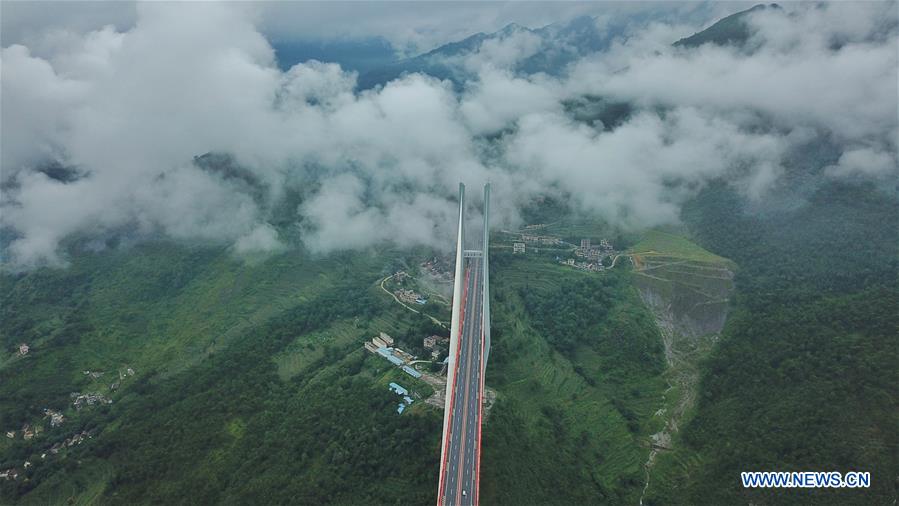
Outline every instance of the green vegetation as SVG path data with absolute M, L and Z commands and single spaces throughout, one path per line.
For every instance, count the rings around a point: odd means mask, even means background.
M 730 264 L 726 259 L 714 254 L 692 242 L 683 236 L 653 229 L 645 232 L 640 241 L 629 249 L 629 253 L 642 257 L 663 257 L 692 260 L 699 262 Z
M 5 431 L 40 422 L 45 406 L 65 412 L 66 421 L 29 441 L 3 438 L 0 469 L 15 467 L 22 473 L 17 481 L 0 481 L 0 503 L 124 502 L 193 503 L 246 502 L 250 497 L 270 502 L 319 501 L 392 503 L 402 496 L 416 502 L 432 501 L 441 416 L 435 410 L 415 408 L 400 416 L 396 414 L 397 397 L 384 386 L 396 369 L 360 350 L 362 341 L 377 329 L 400 336 L 422 324 L 412 315 L 386 300 L 374 284 L 392 252 L 316 259 L 293 252 L 250 266 L 232 258 L 226 251 L 156 243 L 126 251 L 76 255 L 70 268 L 3 276 L 2 331 L 5 361 L 0 370 L 0 425 Z M 103 393 L 114 400 L 113 404 L 73 410 L 69 392 Z M 85 429 L 93 438 L 52 455 L 47 449 Z M 430 386 L 410 380 L 404 382 L 421 398 L 431 394 Z M 12 358 L 15 346 L 25 341 L 34 347 L 27 356 Z M 83 375 L 82 370 L 105 371 L 99 380 Z M 129 366 L 136 376 L 117 376 Z M 21 464 L 27 459 L 35 465 L 25 472 Z M 119 380 L 122 386 L 113 391 L 110 384 Z
M 494 254 L 491 258 L 491 291 L 493 298 L 493 346 L 487 371 L 488 384 L 497 389 L 498 401 L 485 425 L 481 501 L 494 504 L 573 504 L 598 502 L 635 503 L 642 485 L 642 465 L 649 451 L 643 442 L 655 429 L 652 417 L 665 386 L 660 374 L 663 362 L 660 340 L 656 328 L 629 282 L 627 272 L 586 273 L 569 269 L 533 256 Z M 583 305 L 599 305 L 583 311 Z M 574 337 L 567 335 L 574 328 Z
M 691 36 L 676 41 L 673 45 L 690 48 L 698 47 L 707 43 L 719 45 L 734 45 L 741 46 L 747 42 L 753 34 L 750 26 L 745 18 L 751 13 L 766 9 L 781 9 L 777 4 L 759 4 L 749 9 L 724 17 L 706 29 Z
M 644 504 L 887 504 L 894 499 L 897 468 L 899 308 L 895 286 L 897 231 L 882 228 L 899 214 L 894 197 L 867 187 L 834 184 L 820 188 L 807 204 L 793 211 L 757 216 L 744 212 L 742 200 L 725 186 L 712 186 L 686 208 L 684 218 L 700 243 L 721 257 L 668 233 L 652 231 L 630 250 L 655 271 L 633 273 L 629 261 L 601 274 L 560 267 L 549 255 L 513 255 L 500 248 L 491 253 L 493 343 L 486 381 L 498 397 L 484 425 L 481 500 L 493 504 L 637 504 L 642 490 L 650 436 L 664 429 L 659 408 L 676 409 L 684 384 L 668 384 L 677 373 L 700 377 L 695 404 L 682 418 L 670 451 L 659 452 Z M 374 251 L 317 258 L 295 251 L 246 264 L 222 249 L 159 242 L 122 250 L 76 254 L 68 268 L 0 276 L 0 429 L 7 431 L 40 421 L 46 430 L 31 440 L 0 438 L 0 469 L 19 468 L 20 479 L 0 482 L 0 503 L 40 504 L 199 503 L 434 503 L 442 414 L 422 402 L 434 390 L 361 349 L 362 341 L 383 329 L 412 352 L 434 324 L 395 303 L 377 284 L 401 263 L 414 264 L 407 252 Z M 719 340 L 702 338 L 674 352 L 709 357 L 697 366 L 692 358 L 680 372 L 666 368 L 662 336 L 637 291 L 655 290 L 690 309 L 701 296 L 717 300 L 730 291 L 730 277 L 711 273 L 737 265 L 728 321 Z M 742 470 L 871 470 L 871 491 L 744 491 L 737 481 Z M 400 381 L 419 400 L 401 416 L 396 413 L 398 398 L 385 387 L 389 381 Z M 71 392 L 104 394 L 114 402 L 74 410 Z M 91 437 L 51 455 L 47 449 L 84 431 Z M 42 408 L 60 409 L 67 418 L 61 426 L 50 428 Z M 14 355 L 22 341 L 33 346 L 27 357 Z M 97 379 L 83 373 L 87 370 L 106 373 Z
M 707 189 L 684 213 L 704 244 L 740 264 L 736 279 L 737 296 L 722 338 L 703 368 L 698 405 L 694 419 L 682 430 L 675 452 L 661 455 L 646 504 L 749 503 L 784 504 L 892 504 L 896 499 L 899 411 L 895 410 L 899 391 L 899 300 L 895 289 L 899 235 L 894 225 L 899 215 L 895 195 L 885 194 L 871 186 L 829 183 L 818 190 L 807 203 L 795 211 L 759 216 L 747 214 L 739 197 L 723 184 Z M 873 484 L 870 490 L 743 490 L 738 473 L 749 470 L 871 471 Z
M 224 250 L 154 242 L 128 250 L 74 255 L 71 267 L 2 276 L 4 361 L 0 370 L 0 429 L 13 430 L 38 422 L 48 429 L 30 441 L 2 438 L 0 469 L 19 468 L 20 480 L 0 482 L 0 503 L 172 503 L 425 503 L 434 501 L 442 415 L 423 402 L 434 390 L 360 349 L 363 340 L 384 329 L 408 350 L 418 353 L 422 337 L 437 331 L 431 321 L 396 304 L 377 284 L 393 268 L 398 253 L 386 251 L 315 258 L 294 251 L 245 265 Z M 570 503 L 600 496 L 629 501 L 638 494 L 645 437 L 654 430 L 651 418 L 661 392 L 659 338 L 625 273 L 587 274 L 557 266 L 551 259 L 496 256 L 494 346 L 487 382 L 499 393 L 485 430 L 484 497 L 492 502 L 518 504 L 529 495 L 540 502 Z M 392 380 L 407 386 L 418 401 L 401 416 L 396 413 L 398 398 L 385 387 Z M 114 403 L 74 410 L 70 392 L 108 395 Z M 92 437 L 41 460 L 39 455 L 83 430 Z M 42 418 L 45 406 L 63 412 L 67 421 L 52 429 Z M 14 350 L 21 341 L 33 345 L 30 355 L 15 358 Z M 84 370 L 106 372 L 100 379 L 84 375 Z M 565 494 L 552 492 L 561 481 L 567 484 Z M 573 340 L 567 335 L 569 327 L 579 329 Z M 23 471 L 25 459 L 35 464 Z

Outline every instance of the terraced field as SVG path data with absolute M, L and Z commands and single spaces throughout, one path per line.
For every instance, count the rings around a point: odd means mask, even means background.
M 644 364 L 643 371 L 632 374 L 626 369 L 629 364 L 614 360 L 604 352 L 605 343 L 616 336 L 636 340 L 639 336 L 613 324 L 627 312 L 641 313 L 660 345 L 660 339 L 626 272 L 589 273 L 567 269 L 540 255 L 511 255 L 499 253 L 491 260 L 492 276 L 494 347 L 487 373 L 487 382 L 497 390 L 497 405 L 485 427 L 482 500 L 502 504 L 567 504 L 607 500 L 614 503 L 636 503 L 642 484 L 642 466 L 650 450 L 646 442 L 658 424 L 652 418 L 666 383 L 653 364 Z M 535 316 L 526 310 L 523 296 L 530 292 L 552 298 L 562 288 L 587 279 L 593 279 L 599 288 L 608 279 L 616 294 L 608 316 L 596 319 L 584 314 L 591 337 L 572 354 L 555 349 L 552 336 L 539 332 Z M 623 276 L 621 284 L 612 283 L 613 276 Z
M 395 251 L 316 258 L 295 251 L 247 264 L 225 250 L 156 243 L 121 252 L 111 251 L 74 257 L 70 268 L 2 277 L 5 296 L 3 328 L 7 349 L 24 340 L 34 347 L 24 359 L 4 355 L 0 417 L 3 427 L 14 428 L 39 419 L 41 407 L 66 408 L 67 422 L 33 443 L 19 439 L 0 442 L 4 466 L 17 466 L 81 426 L 95 431 L 96 438 L 47 463 L 26 483 L 9 485 L 1 502 L 44 504 L 137 499 L 151 496 L 164 503 L 187 493 L 210 500 L 249 498 L 253 493 L 296 494 L 312 503 L 357 486 L 352 493 L 376 503 L 403 496 L 427 502 L 434 492 L 440 413 L 422 401 L 433 389 L 361 349 L 362 340 L 380 331 L 420 344 L 423 318 L 398 305 L 377 285 L 390 271 Z M 659 364 L 663 362 L 661 339 L 625 268 L 595 274 L 565 268 L 546 255 L 498 255 L 492 262 L 493 344 L 486 382 L 497 398 L 485 425 L 482 479 L 484 500 L 496 504 L 609 502 L 634 503 L 639 497 L 650 435 L 659 429 L 655 413 L 666 385 Z M 561 346 L 566 337 L 543 321 L 552 310 L 526 308 L 528 293 L 563 304 L 584 329 L 574 350 Z M 68 394 L 73 391 L 107 393 L 115 403 L 100 409 L 75 412 Z M 406 386 L 421 400 L 400 416 L 396 414 L 397 398 L 385 388 L 391 380 Z M 113 393 L 106 379 L 125 366 L 137 371 Z M 601 293 L 604 306 L 565 306 L 594 292 Z M 97 381 L 82 374 L 87 370 L 108 372 Z M 362 476 L 379 476 L 377 485 L 357 483 Z M 278 469 L 272 472 L 243 474 L 249 469 Z M 375 426 L 389 428 L 387 435 L 373 434 Z M 300 474 L 315 480 L 308 482 L 289 479 Z M 199 454 L 204 464 L 190 464 Z

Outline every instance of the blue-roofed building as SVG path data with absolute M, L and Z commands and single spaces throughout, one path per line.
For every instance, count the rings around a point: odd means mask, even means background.
M 419 378 L 423 375 L 422 374 L 411 367 L 409 366 L 404 366 L 403 365 L 402 370 L 411 376 L 415 378 Z
M 389 384 L 389 389 L 399 395 L 407 396 L 409 392 L 408 391 L 408 390 L 396 383 L 392 382 L 390 383 Z
M 392 353 L 391 349 L 382 347 L 377 349 L 377 353 L 383 356 L 389 361 L 395 365 L 400 366 L 404 364 L 404 361 Z
M 406 404 L 411 404 L 415 401 L 412 398 L 407 395 L 403 397 Z
M 406 408 L 406 404 L 402 403 L 399 403 L 397 410 L 398 415 L 399 414 L 402 414 Z

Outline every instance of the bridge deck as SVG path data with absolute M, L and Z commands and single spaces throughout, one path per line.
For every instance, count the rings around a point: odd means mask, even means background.
M 439 492 L 439 504 L 452 505 L 472 505 L 477 503 L 478 469 L 480 458 L 480 441 L 483 382 L 482 372 L 484 351 L 483 328 L 483 298 L 484 294 L 482 258 L 471 257 L 466 260 L 465 288 L 463 293 L 460 336 L 456 362 L 455 384 L 447 386 L 451 389 L 447 443 L 448 447 L 441 470 L 443 487 Z

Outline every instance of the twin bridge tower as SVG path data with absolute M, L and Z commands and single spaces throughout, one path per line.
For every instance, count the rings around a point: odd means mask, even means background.
M 489 183 L 484 186 L 484 212 L 483 237 L 480 242 L 481 250 L 465 249 L 465 187 L 461 183 L 459 189 L 459 219 L 457 237 L 454 286 L 445 407 L 437 506 L 478 505 L 480 459 L 481 455 L 481 429 L 484 389 L 484 377 L 490 346 L 489 277 L 488 249 L 489 243 L 489 213 L 490 187 Z

